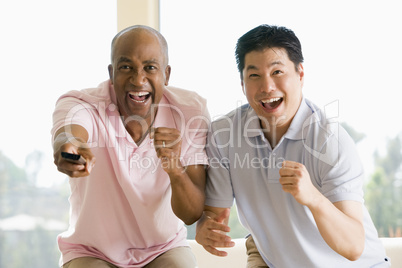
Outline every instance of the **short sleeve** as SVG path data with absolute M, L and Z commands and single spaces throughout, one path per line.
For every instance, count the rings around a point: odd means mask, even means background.
M 208 110 L 205 105 L 202 111 L 198 114 L 187 118 L 185 126 L 185 130 L 183 134 L 182 141 L 185 145 L 185 149 L 182 153 L 182 162 L 184 166 L 193 165 L 208 165 L 208 160 L 205 149 L 208 130 L 208 128 L 210 121 L 210 116 Z
M 86 129 L 90 138 L 90 139 L 94 139 L 94 135 L 97 133 L 94 130 L 94 115 L 95 107 L 76 98 L 72 97 L 62 97 L 57 101 L 55 109 L 53 115 L 53 126 L 51 132 L 53 138 L 58 129 L 64 126 L 75 124 L 80 125 Z
M 208 134 L 207 143 L 207 147 L 206 149 L 209 161 L 209 166 L 207 170 L 206 191 L 206 200 L 205 204 L 209 206 L 226 208 L 233 206 L 234 196 L 230 173 L 230 162 L 228 157 L 229 151 L 229 146 L 227 146 L 227 141 L 229 138 L 227 135 L 228 132 L 220 132 L 218 127 L 215 127 L 220 123 L 213 123 Z
M 326 159 L 320 159 L 319 172 L 322 179 L 321 183 L 322 193 L 332 202 L 348 200 L 363 202 L 363 191 L 364 171 L 354 142 L 344 129 L 339 126 L 338 132 L 333 132 L 340 135 L 332 135 L 328 140 L 325 147 L 325 153 L 321 154 Z M 331 161 L 329 161 L 327 156 L 330 152 L 331 156 Z

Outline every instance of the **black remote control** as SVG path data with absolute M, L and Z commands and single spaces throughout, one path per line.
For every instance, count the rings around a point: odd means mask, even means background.
M 85 164 L 86 162 L 86 161 L 81 155 L 68 153 L 66 152 L 61 152 L 61 156 L 68 161 L 77 164 Z

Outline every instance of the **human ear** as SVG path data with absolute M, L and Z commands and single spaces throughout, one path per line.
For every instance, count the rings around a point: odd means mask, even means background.
M 301 62 L 298 67 L 298 72 L 300 76 L 300 80 L 303 80 L 304 78 L 304 68 Z
M 244 82 L 241 76 L 241 84 L 242 90 L 244 95 L 246 95 L 245 87 L 244 86 Z
M 109 77 L 113 85 L 113 67 L 111 63 L 110 65 L 109 63 L 108 68 Z
M 300 80 L 302 87 L 304 84 L 304 68 L 302 64 L 300 63 L 298 68 L 299 78 L 300 76 Z
M 167 65 L 165 69 L 165 86 L 168 86 L 169 78 L 170 80 L 171 66 L 169 65 Z

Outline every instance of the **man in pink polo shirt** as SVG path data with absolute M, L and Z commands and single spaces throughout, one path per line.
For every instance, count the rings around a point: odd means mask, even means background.
M 58 99 L 53 116 L 53 137 L 54 161 L 59 171 L 70 176 L 71 196 L 70 225 L 68 230 L 57 237 L 61 255 L 60 264 L 63 268 L 114 267 L 168 267 L 183 268 L 196 267 L 195 258 L 186 241 L 187 232 L 184 223 L 191 224 L 201 216 L 204 204 L 205 170 L 207 159 L 204 149 L 209 118 L 205 100 L 193 92 L 168 86 L 171 68 L 168 64 L 168 52 L 166 40 L 158 31 L 145 26 L 132 26 L 118 33 L 112 42 L 109 70 L 110 79 L 95 88 L 69 92 Z M 80 157 L 85 161 L 72 160 L 67 153 Z

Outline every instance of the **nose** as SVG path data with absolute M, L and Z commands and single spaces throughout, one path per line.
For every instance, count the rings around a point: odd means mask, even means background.
M 261 82 L 260 89 L 263 92 L 271 92 L 275 90 L 276 88 L 275 82 L 274 82 L 273 78 L 268 75 L 269 76 L 264 76 L 264 77 Z
M 146 82 L 146 76 L 143 70 L 139 70 L 141 71 L 134 71 L 130 78 L 130 82 L 135 86 L 143 86 Z

